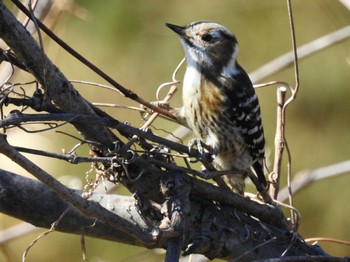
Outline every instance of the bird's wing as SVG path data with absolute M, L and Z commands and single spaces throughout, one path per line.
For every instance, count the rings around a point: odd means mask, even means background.
M 246 72 L 239 66 L 239 73 L 229 77 L 223 77 L 223 84 L 227 94 L 231 98 L 227 101 L 232 104 L 228 106 L 232 109 L 232 121 L 240 131 L 250 154 L 254 162 L 253 167 L 259 178 L 262 183 L 266 184 L 266 180 L 264 176 L 263 167 L 265 142 L 260 110 L 259 102 L 254 90 L 253 86 Z

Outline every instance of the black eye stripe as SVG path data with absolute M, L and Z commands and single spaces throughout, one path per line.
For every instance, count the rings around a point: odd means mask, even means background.
M 223 40 L 226 39 L 230 40 L 234 42 L 237 42 L 235 37 L 234 36 L 223 31 L 215 31 L 217 32 L 206 33 L 201 36 L 201 40 L 205 41 L 206 42 L 214 42 L 212 41 L 221 39 Z

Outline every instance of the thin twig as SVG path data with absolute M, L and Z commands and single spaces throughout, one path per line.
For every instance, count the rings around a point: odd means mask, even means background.
M 163 100 L 160 102 L 165 105 L 169 103 L 170 100 L 173 96 L 177 90 L 177 88 L 176 84 L 179 83 L 179 80 L 176 80 L 176 75 L 184 61 L 184 58 L 179 64 L 174 71 L 172 75 L 172 82 L 168 82 L 163 84 L 158 87 L 156 94 L 156 97 L 159 101 L 159 93 L 161 89 L 167 86 L 171 86 L 167 94 Z M 153 112 L 153 113 L 144 124 L 144 125 L 140 128 L 144 130 L 148 128 L 155 120 L 158 117 L 159 113 L 157 112 Z M 138 139 L 138 136 L 135 135 L 125 144 L 124 149 L 125 150 L 129 149 Z
M 283 155 L 283 150 L 286 149 L 287 153 L 288 160 L 287 169 L 287 180 L 290 181 L 291 173 L 291 153 L 288 146 L 286 138 L 285 133 L 286 118 L 285 118 L 287 106 L 295 99 L 298 92 L 300 83 L 299 78 L 298 56 L 297 52 L 295 30 L 294 23 L 291 0 L 287 0 L 287 4 L 290 27 L 292 43 L 294 63 L 294 68 L 295 86 L 290 88 L 291 96 L 285 101 L 285 94 L 287 90 L 284 88 L 280 88 L 277 94 L 278 103 L 277 118 L 277 124 L 275 140 L 275 154 L 274 169 L 270 177 L 272 181 L 270 190 L 270 194 L 273 199 L 277 199 L 279 188 L 279 179 L 281 175 L 281 166 Z M 296 218 L 293 212 L 291 212 L 291 216 L 293 224 L 297 225 Z M 293 207 L 292 194 L 290 191 L 289 201 L 289 205 Z
M 143 125 L 141 128 L 142 130 L 146 130 L 153 122 L 158 116 L 159 114 L 158 112 L 154 112 L 149 118 Z M 166 104 L 167 104 L 175 93 L 177 89 L 176 85 L 172 85 L 168 93 L 161 103 Z M 134 135 L 125 145 L 123 149 L 126 150 L 130 148 L 138 139 L 138 135 Z
M 106 85 L 102 84 L 89 81 L 79 80 L 69 80 L 69 82 L 73 83 L 82 84 L 90 86 L 95 86 L 99 87 L 119 93 L 119 94 L 123 95 L 123 93 L 122 93 L 117 89 L 111 86 Z
M 171 82 L 167 82 L 162 84 L 157 88 L 156 97 L 157 101 L 160 101 L 161 99 L 159 97 L 160 92 L 164 87 L 169 86 L 175 85 L 179 83 L 180 81 L 176 79 L 176 75 L 181 67 L 185 61 L 185 59 L 184 57 L 175 69 L 172 75 L 172 80 Z
M 102 207 L 97 203 L 84 199 L 66 187 L 43 170 L 25 157 L 7 143 L 4 135 L 0 135 L 0 152 L 9 158 L 30 173 L 55 192 L 70 204 L 78 209 L 83 214 L 89 217 L 93 217 L 111 225 L 117 229 L 122 231 L 145 243 L 149 242 L 150 243 L 154 241 L 152 235 L 140 228 L 118 216 L 110 212 L 106 209 Z
M 325 35 L 297 48 L 298 59 L 300 60 L 335 44 L 343 41 L 350 37 L 350 26 L 346 26 L 338 30 Z M 249 73 L 249 75 L 253 83 L 256 83 L 269 76 L 276 73 L 285 68 L 293 64 L 294 58 L 294 52 L 292 51 L 278 57 L 271 61 L 265 64 L 253 72 Z
M 39 27 L 58 44 L 70 54 L 92 70 L 97 74 L 108 82 L 114 87 L 120 91 L 124 96 L 133 100 L 147 107 L 156 112 L 176 121 L 177 119 L 173 114 L 166 110 L 156 106 L 145 100 L 136 94 L 136 93 L 129 89 L 127 89 L 121 85 L 109 76 L 96 66 L 89 61 L 63 41 L 41 22 L 37 18 L 36 20 Z M 11 0 L 20 10 L 30 17 L 30 13 L 22 3 L 18 0 Z
M 82 253 L 82 257 L 83 261 L 89 261 L 87 257 L 86 247 L 85 238 L 84 230 L 88 228 L 90 228 L 94 227 L 97 221 L 95 219 L 94 223 L 89 226 L 82 227 L 81 233 L 80 236 L 81 249 Z
M 279 188 L 282 161 L 284 148 L 284 126 L 285 128 L 284 122 L 283 111 L 282 111 L 286 96 L 287 89 L 284 87 L 278 87 L 277 90 L 277 120 L 276 124 L 275 145 L 274 163 L 273 170 L 269 176 L 270 185 L 269 190 L 270 195 L 273 199 L 277 199 Z
M 309 238 L 305 239 L 305 242 L 309 243 L 310 242 L 321 242 L 319 241 L 326 242 L 340 244 L 347 246 L 349 246 L 350 248 L 350 242 L 348 241 L 340 240 L 332 238 L 320 237 L 312 237 L 314 238 Z
M 258 249 L 264 246 L 269 244 L 274 241 L 276 241 L 277 238 L 276 237 L 272 237 L 272 238 L 268 240 L 263 242 L 249 250 L 245 252 L 241 255 L 232 260 L 229 261 L 232 262 L 236 262 L 241 260 L 241 258 L 252 252 L 253 252 Z
M 296 97 L 299 90 L 300 85 L 299 72 L 298 59 L 296 39 L 294 22 L 292 4 L 291 0 L 287 0 L 288 12 L 289 17 L 290 27 L 292 42 L 294 61 L 294 70 L 295 84 L 294 88 L 291 89 L 292 93 L 291 95 L 284 104 L 283 108 L 282 109 L 282 115 L 285 120 L 285 114 L 287 106 L 292 102 L 293 102 Z M 288 169 L 287 175 L 288 187 L 290 188 L 291 175 L 292 171 L 292 159 L 290 150 L 287 141 L 285 137 L 285 133 L 284 136 L 284 143 L 285 145 L 288 158 L 287 171 Z M 291 211 L 291 220 L 294 225 L 298 225 L 297 218 L 294 212 Z M 289 205 L 293 207 L 293 200 L 292 193 L 293 192 L 289 191 Z M 285 126 L 285 121 L 283 121 L 283 122 Z
M 22 256 L 22 262 L 25 262 L 27 257 L 27 255 L 31 248 L 41 239 L 47 235 L 55 231 L 57 226 L 63 218 L 72 208 L 70 207 L 66 209 L 57 220 L 53 223 L 52 224 L 50 229 L 42 233 L 36 238 L 32 241 L 30 245 L 27 247 Z
M 156 143 L 164 145 L 176 151 L 185 153 L 192 157 L 199 153 L 195 149 L 189 152 L 188 147 L 178 143 L 173 142 L 153 134 L 152 132 L 146 132 L 142 130 L 106 117 L 89 116 L 83 115 L 57 113 L 51 114 L 23 114 L 19 112 L 15 112 L 17 113 L 10 114 L 4 119 L 0 121 L 0 127 L 7 127 L 12 125 L 16 126 L 20 125 L 25 122 L 36 121 L 36 122 L 47 121 L 66 121 L 74 123 L 77 123 L 89 120 L 91 123 L 95 123 L 101 126 L 105 126 L 110 128 L 114 128 L 124 133 L 132 135 L 136 135 L 143 138 L 150 140 Z
M 277 200 L 274 200 L 275 203 L 281 206 L 290 210 L 290 212 L 294 214 L 294 217 L 298 218 L 294 221 L 296 221 L 296 224 L 293 224 L 293 228 L 296 229 L 298 228 L 299 224 L 298 224 L 301 218 L 301 215 L 299 211 L 294 206 L 290 206 L 290 205 L 284 203 Z
M 73 164 L 84 163 L 94 163 L 98 162 L 103 163 L 109 163 L 112 159 L 112 157 L 84 157 L 78 156 L 75 154 L 60 154 L 48 152 L 46 151 L 29 148 L 20 147 L 14 146 L 15 149 L 20 152 L 36 155 L 48 157 L 66 161 Z
M 172 85 L 169 90 L 166 96 L 163 100 L 162 103 L 165 104 L 169 103 L 170 100 L 177 90 L 177 89 L 176 85 Z M 154 112 L 151 116 L 142 127 L 144 129 L 149 127 L 154 121 L 158 116 L 159 114 L 158 112 Z
M 126 109 L 140 112 L 141 113 L 145 113 L 146 111 L 145 109 L 138 107 L 131 106 L 127 106 L 120 104 L 104 103 L 93 102 L 92 104 L 95 106 L 102 107 L 118 108 L 122 109 Z
M 289 83 L 282 81 L 271 81 L 271 82 L 256 84 L 254 86 L 255 89 L 261 88 L 269 86 L 282 86 L 286 88 L 288 88 L 288 89 L 290 92 L 292 88 L 289 84 Z

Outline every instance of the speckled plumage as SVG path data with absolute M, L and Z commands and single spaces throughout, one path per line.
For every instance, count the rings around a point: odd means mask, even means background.
M 183 27 L 167 24 L 170 28 L 178 34 L 185 51 L 187 62 L 187 67 L 184 79 L 182 96 L 183 100 L 183 106 L 180 113 L 197 138 L 212 148 L 215 154 L 214 165 L 220 170 L 226 170 L 237 169 L 248 170 L 252 167 L 262 183 L 266 185 L 263 169 L 264 151 L 264 136 L 260 113 L 259 103 L 251 82 L 243 68 L 237 63 L 238 45 L 235 37 L 231 32 L 221 25 L 204 21 L 199 21 Z M 228 181 L 231 185 L 233 190 L 240 194 L 244 193 L 244 175 L 240 174 L 228 175 Z

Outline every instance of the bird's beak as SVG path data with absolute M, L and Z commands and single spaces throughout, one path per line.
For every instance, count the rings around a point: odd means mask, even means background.
M 185 34 L 185 27 L 183 27 L 167 23 L 166 22 L 166 26 L 169 27 L 169 28 L 180 36 L 184 36 Z

